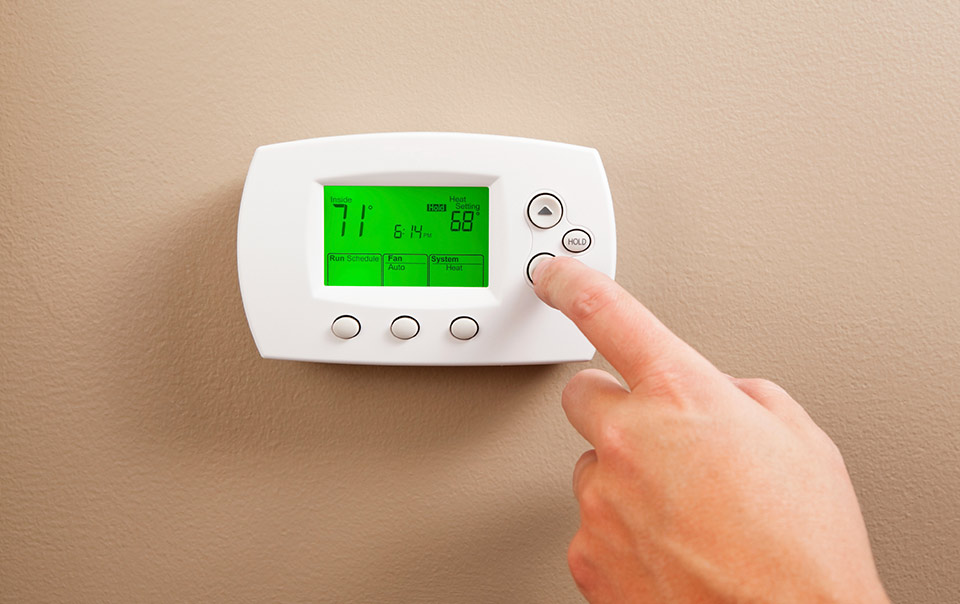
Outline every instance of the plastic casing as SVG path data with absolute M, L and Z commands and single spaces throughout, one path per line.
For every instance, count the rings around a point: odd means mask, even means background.
M 595 349 L 570 320 L 538 299 L 526 275 L 527 263 L 539 252 L 573 256 L 613 278 L 616 260 L 615 221 L 608 183 L 598 152 L 592 148 L 523 138 L 461 133 L 384 133 L 319 138 L 262 146 L 256 150 L 245 182 L 238 219 L 237 250 L 239 281 L 246 316 L 260 354 L 266 358 L 339 363 L 397 365 L 492 365 L 552 363 L 592 359 Z M 490 191 L 489 288 L 324 286 L 323 185 L 488 186 Z M 556 195 L 563 203 L 562 221 L 551 229 L 537 229 L 526 217 L 531 198 L 544 191 Z M 588 231 L 593 243 L 584 253 L 571 254 L 562 247 L 562 236 L 573 227 Z M 392 321 L 403 314 L 414 317 L 421 325 L 418 335 L 402 341 L 389 332 Z M 479 323 L 478 335 L 461 342 L 449 333 L 452 319 L 469 315 Z M 359 319 L 362 331 L 346 341 L 332 334 L 332 321 L 343 314 Z

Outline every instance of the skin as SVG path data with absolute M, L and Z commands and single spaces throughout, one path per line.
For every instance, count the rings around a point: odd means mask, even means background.
M 534 275 L 536 295 L 571 319 L 623 377 L 626 387 L 604 370 L 589 369 L 576 374 L 562 392 L 562 406 L 572 426 L 593 446 L 575 465 L 573 483 L 582 522 L 569 547 L 568 564 L 578 587 L 590 603 L 667 602 L 888 603 L 876 570 L 860 508 L 842 457 L 834 443 L 781 387 L 763 379 L 737 379 L 723 373 L 663 325 L 652 313 L 611 279 L 571 258 L 542 261 Z

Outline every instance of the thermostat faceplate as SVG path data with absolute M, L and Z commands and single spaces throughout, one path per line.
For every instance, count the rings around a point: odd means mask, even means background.
M 615 225 L 611 196 L 599 154 L 594 149 L 546 141 L 487 135 L 448 133 L 388 133 L 321 138 L 262 146 L 256 150 L 246 179 L 238 218 L 238 271 L 244 307 L 259 353 L 266 358 L 357 364 L 412 365 L 505 365 L 590 360 L 595 350 L 571 321 L 536 298 L 528 274 L 540 259 L 551 256 L 573 256 L 613 278 L 616 259 Z

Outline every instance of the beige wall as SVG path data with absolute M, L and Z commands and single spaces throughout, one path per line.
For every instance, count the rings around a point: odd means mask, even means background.
M 7 2 L 0 4 L 0 601 L 9 602 L 329 601 L 334 602 L 576 602 L 579 598 L 565 569 L 565 548 L 578 523 L 568 475 L 584 445 L 563 419 L 557 397 L 566 379 L 584 366 L 449 369 L 350 367 L 260 360 L 248 332 L 235 280 L 235 224 L 243 177 L 255 146 L 307 137 L 371 131 L 450 130 L 517 135 L 576 143 L 599 148 L 609 174 L 619 224 L 619 280 L 728 373 L 777 379 L 796 395 L 841 446 L 860 496 L 882 575 L 895 601 L 950 602 L 960 590 L 960 312 L 960 3 L 892 2 L 619 3 L 578 9 L 572 3 L 350 2 Z

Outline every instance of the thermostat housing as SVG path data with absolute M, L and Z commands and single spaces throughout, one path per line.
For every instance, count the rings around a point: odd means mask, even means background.
M 262 146 L 256 150 L 245 183 L 238 220 L 237 243 L 239 281 L 246 316 L 260 354 L 267 358 L 340 363 L 399 365 L 505 365 L 590 360 L 595 349 L 571 321 L 536 298 L 529 276 L 542 257 L 568 255 L 614 277 L 616 257 L 614 212 L 605 173 L 597 150 L 568 144 L 502 136 L 454 133 L 386 133 L 319 138 Z

